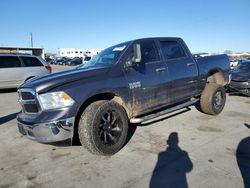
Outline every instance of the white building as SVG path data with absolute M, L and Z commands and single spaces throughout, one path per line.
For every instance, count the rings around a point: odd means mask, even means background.
M 60 48 L 59 51 L 59 55 L 62 57 L 66 57 L 70 58 L 79 57 L 92 56 L 96 55 L 101 51 L 98 49 L 92 49 L 88 50 L 84 49 L 68 48 Z
M 229 56 L 243 58 L 250 57 L 250 53 L 233 53 L 229 54 Z

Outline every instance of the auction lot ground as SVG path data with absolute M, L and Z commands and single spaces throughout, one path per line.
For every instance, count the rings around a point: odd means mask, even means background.
M 5 91 L 0 93 L 0 187 L 95 187 L 99 188 L 104 187 L 110 188 L 117 187 L 154 187 L 157 183 L 161 183 L 165 187 L 199 187 L 239 188 L 244 187 L 243 180 L 237 160 L 236 152 L 240 142 L 244 139 L 249 141 L 250 137 L 250 130 L 243 124 L 250 123 L 250 98 L 239 96 L 227 96 L 227 102 L 224 111 L 218 116 L 214 117 L 200 113 L 194 106 L 190 110 L 175 116 L 168 115 L 163 119 L 142 125 L 137 127 L 128 144 L 118 153 L 111 157 L 104 157 L 96 156 L 91 154 L 81 146 L 57 146 L 46 144 L 41 144 L 27 139 L 19 134 L 16 123 L 15 115 L 21 109 L 17 103 L 17 95 L 15 91 Z M 65 67 L 53 66 L 54 71 L 60 71 L 71 67 Z M 168 144 L 173 145 L 171 150 Z

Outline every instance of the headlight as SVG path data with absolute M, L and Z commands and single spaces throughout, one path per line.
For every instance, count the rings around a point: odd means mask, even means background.
M 58 91 L 60 92 L 54 92 L 42 94 L 38 96 L 41 107 L 44 110 L 46 110 L 60 108 L 72 106 L 74 103 L 74 101 L 69 95 L 62 91 Z

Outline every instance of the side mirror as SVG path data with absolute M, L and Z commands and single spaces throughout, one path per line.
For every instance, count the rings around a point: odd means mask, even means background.
M 132 59 L 133 62 L 139 64 L 141 61 L 141 48 L 140 44 L 134 44 L 133 48 L 134 46 L 134 57 Z

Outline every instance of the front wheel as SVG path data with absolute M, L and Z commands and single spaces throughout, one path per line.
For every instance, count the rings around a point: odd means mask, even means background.
M 226 94 L 225 89 L 223 86 L 216 84 L 212 83 L 208 83 L 203 91 L 200 99 L 200 103 L 201 109 L 204 113 L 212 115 L 218 115 L 223 109 L 225 105 L 226 98 Z
M 117 152 L 122 148 L 125 143 L 127 137 L 128 129 L 128 121 L 126 113 L 124 109 L 117 103 L 113 101 L 97 101 L 88 106 L 82 114 L 79 123 L 78 131 L 81 144 L 93 154 L 104 155 L 111 155 Z

